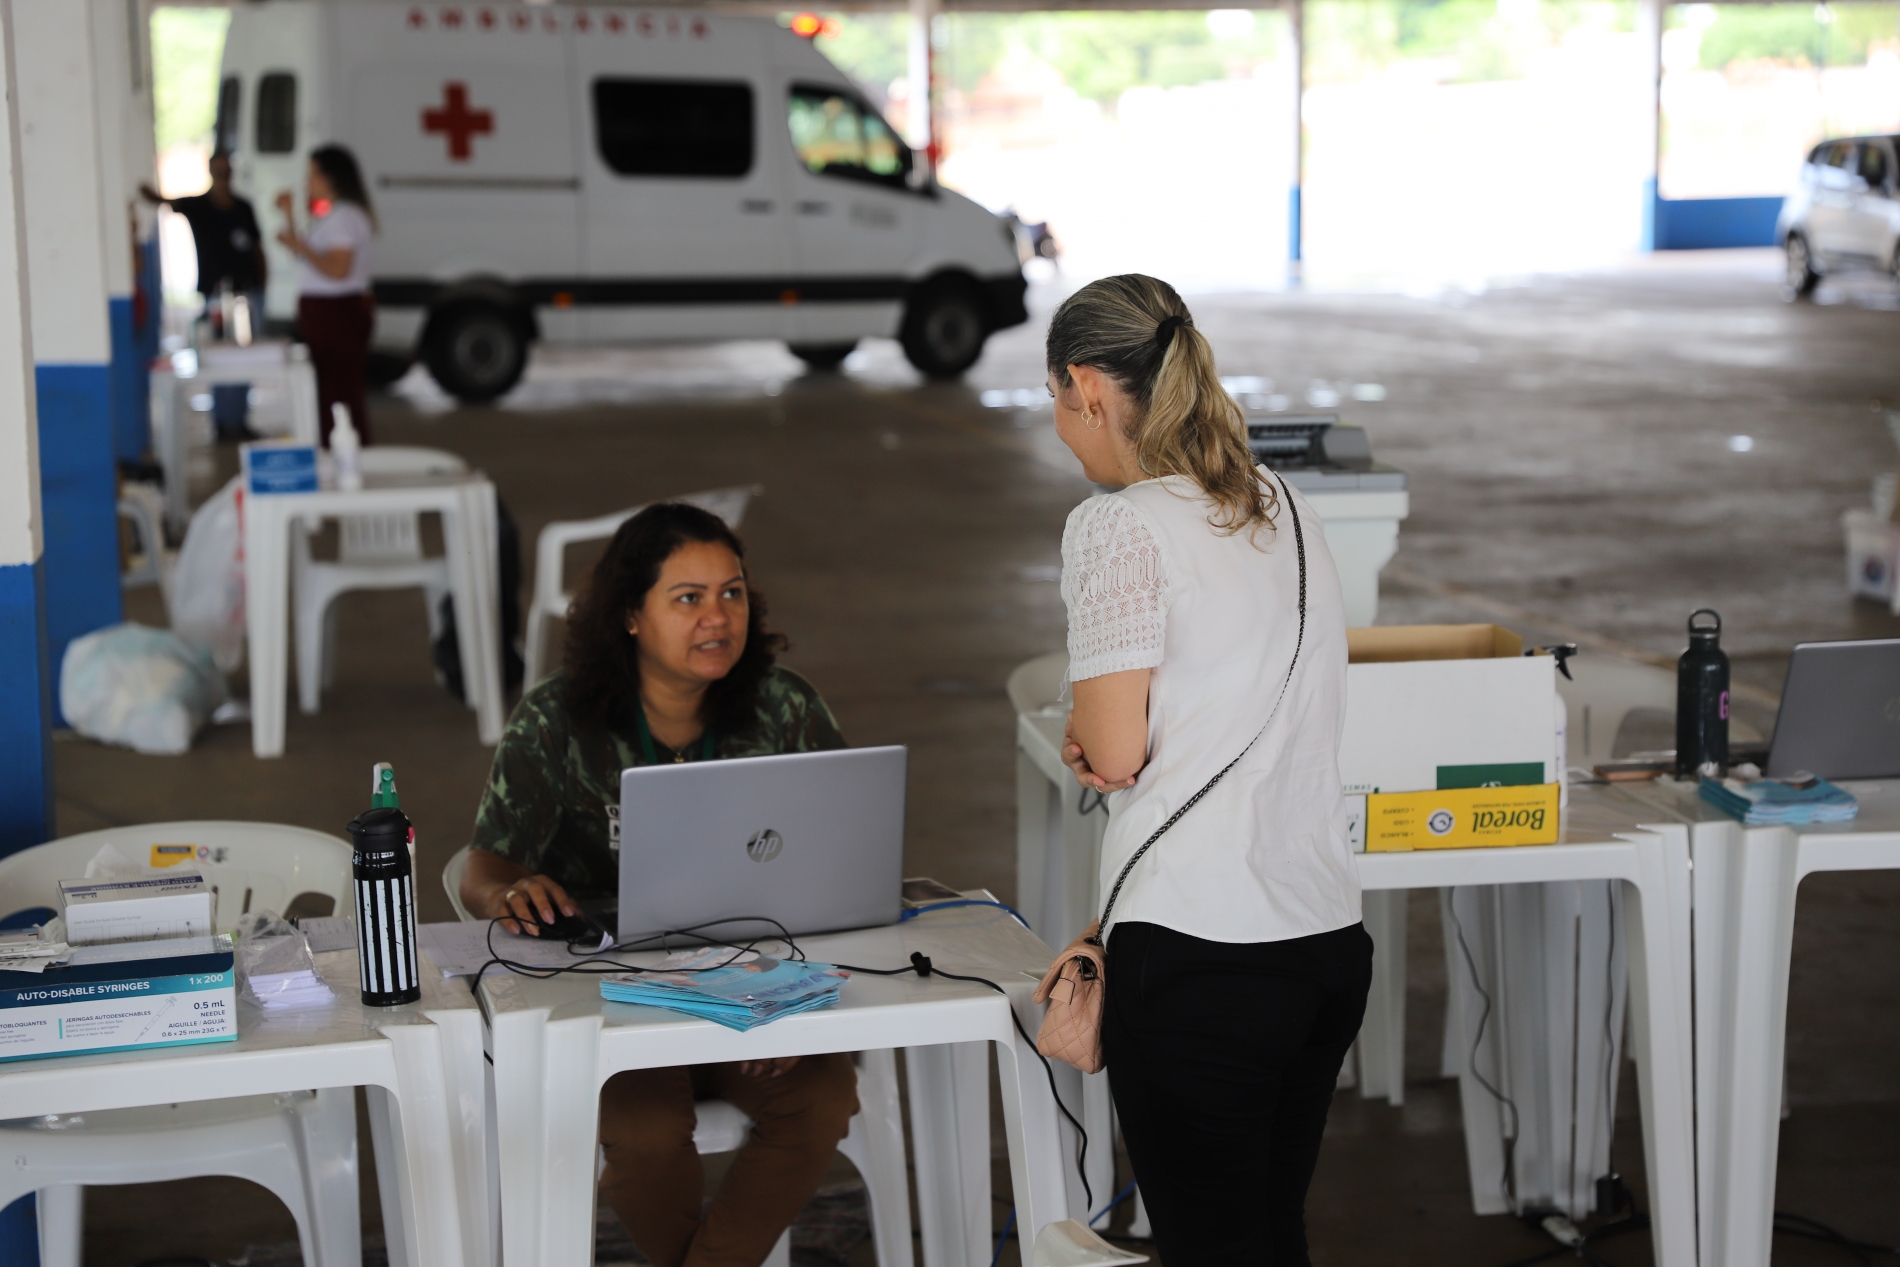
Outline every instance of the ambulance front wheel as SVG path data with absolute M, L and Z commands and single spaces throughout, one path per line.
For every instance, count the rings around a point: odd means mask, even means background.
M 500 397 L 515 386 L 525 370 L 530 335 L 518 315 L 488 304 L 468 304 L 444 311 L 431 318 L 422 356 L 432 377 L 444 391 L 466 403 L 485 403 Z
M 959 376 L 979 359 L 989 331 L 982 295 L 973 284 L 948 277 L 924 287 L 909 301 L 898 337 L 909 363 L 928 378 L 945 379 Z

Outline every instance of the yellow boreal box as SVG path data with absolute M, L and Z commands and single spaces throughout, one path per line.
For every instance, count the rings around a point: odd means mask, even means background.
M 1556 842 L 1559 828 L 1559 785 L 1553 784 L 1477 787 L 1371 795 L 1366 796 L 1365 851 L 1386 852 L 1432 849 L 1550 844 Z

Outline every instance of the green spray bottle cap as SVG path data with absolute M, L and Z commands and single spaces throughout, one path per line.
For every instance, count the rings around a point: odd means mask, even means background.
M 400 808 L 400 799 L 395 784 L 395 778 L 392 765 L 387 762 L 379 762 L 372 769 L 372 808 Z

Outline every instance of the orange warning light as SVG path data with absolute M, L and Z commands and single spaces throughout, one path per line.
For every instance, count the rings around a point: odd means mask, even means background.
M 793 16 L 790 22 L 790 28 L 793 33 L 803 38 L 814 39 L 825 32 L 827 21 L 815 13 L 803 12 Z

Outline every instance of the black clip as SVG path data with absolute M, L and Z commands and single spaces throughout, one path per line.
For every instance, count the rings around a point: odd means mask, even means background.
M 1567 666 L 1568 658 L 1579 654 L 1579 646 L 1574 643 L 1563 643 L 1540 647 L 1527 648 L 1523 654 L 1527 656 L 1546 654 L 1552 656 L 1556 661 L 1556 668 L 1568 680 L 1575 681 Z

